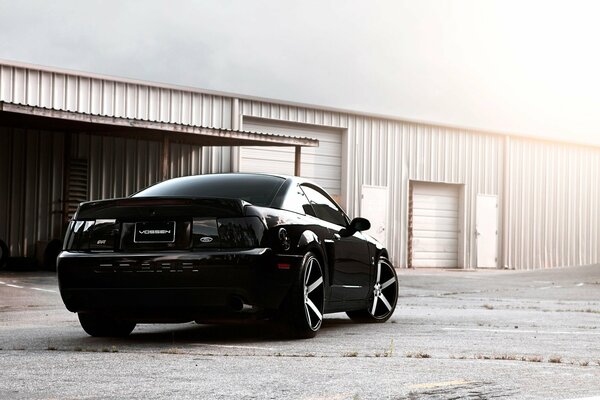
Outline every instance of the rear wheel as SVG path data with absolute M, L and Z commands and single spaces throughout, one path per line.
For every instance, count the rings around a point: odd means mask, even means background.
M 9 251 L 8 247 L 5 243 L 4 241 L 0 240 L 0 268 L 1 270 L 4 266 L 7 260 L 9 255 Z
M 324 284 L 322 267 L 320 262 L 314 253 L 308 252 L 304 257 L 298 278 L 291 289 L 286 312 L 286 317 L 292 330 L 292 335 L 299 338 L 313 338 L 322 325 L 324 302 Z
M 78 313 L 78 317 L 81 325 L 85 332 L 94 337 L 123 337 L 127 336 L 132 332 L 136 325 L 136 322 L 115 319 L 106 315 L 91 313 Z
M 396 307 L 398 296 L 398 281 L 396 271 L 387 258 L 381 257 L 378 262 L 377 267 L 376 278 L 370 296 L 367 309 L 346 312 L 352 320 L 359 322 L 385 322 L 391 317 Z

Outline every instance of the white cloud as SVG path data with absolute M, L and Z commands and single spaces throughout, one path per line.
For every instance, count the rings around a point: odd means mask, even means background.
M 0 0 L 0 58 L 163 82 L 339 107 L 467 126 L 596 142 L 600 116 L 596 109 L 600 101 L 600 54 L 595 49 L 600 27 L 595 20 L 600 8 L 595 1 L 479 0 L 432 1 L 293 1 L 289 0 L 169 1 L 21 1 Z

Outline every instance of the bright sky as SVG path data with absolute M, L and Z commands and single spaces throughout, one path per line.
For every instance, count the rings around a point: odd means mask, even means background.
M 391 115 L 412 119 L 600 144 L 600 1 L 502 0 L 437 0 L 390 1 L 320 0 L 133 1 L 86 0 L 24 1 L 0 0 L 0 58 L 51 66 L 189 86 Z

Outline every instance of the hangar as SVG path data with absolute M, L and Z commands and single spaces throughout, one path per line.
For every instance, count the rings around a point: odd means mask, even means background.
M 599 263 L 598 245 L 600 217 L 596 207 L 600 198 L 600 147 L 538 139 L 521 135 L 475 130 L 326 107 L 105 76 L 0 60 L 0 237 L 13 257 L 36 257 L 42 261 L 44 253 L 53 255 L 49 243 L 58 243 L 67 220 L 81 200 L 126 196 L 162 179 L 184 175 L 236 171 L 299 174 L 314 180 L 335 196 L 350 215 L 363 215 L 373 222 L 371 233 L 386 244 L 397 267 L 484 268 L 530 269 Z

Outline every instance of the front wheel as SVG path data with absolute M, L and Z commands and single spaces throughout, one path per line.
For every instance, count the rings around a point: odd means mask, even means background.
M 323 318 L 324 300 L 324 288 L 323 271 L 320 262 L 314 253 L 308 252 L 304 257 L 299 273 L 298 278 L 291 288 L 285 312 L 287 321 L 292 331 L 292 336 L 300 338 L 310 338 L 314 337 L 321 326 Z
M 391 317 L 396 307 L 398 296 L 398 280 L 396 272 L 390 261 L 383 257 L 378 260 L 376 278 L 369 299 L 367 309 L 352 311 L 348 311 L 347 314 L 352 320 L 359 322 L 385 322 Z
M 100 314 L 88 313 L 78 313 L 78 317 L 81 325 L 85 332 L 94 337 L 123 337 L 127 336 L 132 332 L 137 323 L 124 320 L 118 320 L 108 316 Z

